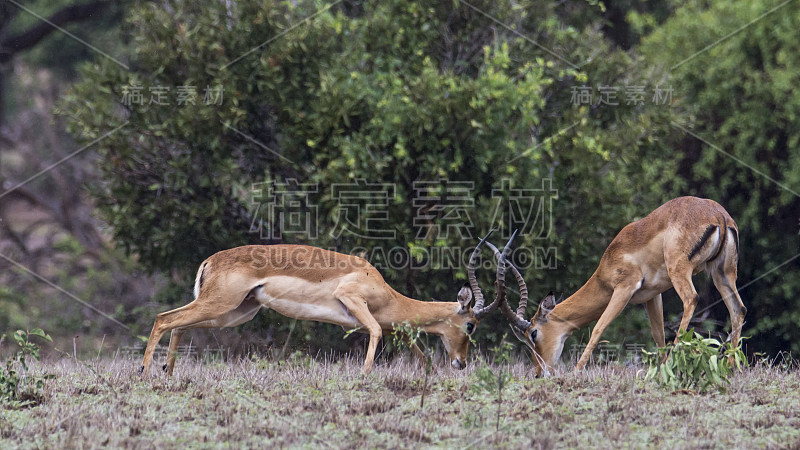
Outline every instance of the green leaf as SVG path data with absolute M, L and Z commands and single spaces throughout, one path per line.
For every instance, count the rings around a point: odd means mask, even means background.
M 719 373 L 719 369 L 717 359 L 718 359 L 717 355 L 713 355 L 709 358 L 709 362 L 710 370 L 714 373 Z
M 30 335 L 38 336 L 50 342 L 52 342 L 52 338 L 47 334 L 40 328 L 35 328 L 29 332 L 29 336 Z

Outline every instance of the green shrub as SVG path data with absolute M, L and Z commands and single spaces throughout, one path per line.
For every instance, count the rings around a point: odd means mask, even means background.
M 433 354 L 428 345 L 424 345 L 428 342 L 422 342 L 425 335 L 421 327 L 413 326 L 408 320 L 398 324 L 393 323 L 394 331 L 392 334 L 392 343 L 394 347 L 399 348 L 407 347 L 412 350 L 417 346 L 422 345 L 425 350 L 419 349 L 422 353 L 423 361 L 425 365 L 425 376 L 423 382 L 423 389 L 420 401 L 420 409 L 424 408 L 424 402 L 430 376 L 433 366 Z
M 724 343 L 712 338 L 704 338 L 696 332 L 688 330 L 680 334 L 677 344 L 669 345 L 654 352 L 644 351 L 644 361 L 648 366 L 648 370 L 644 380 L 653 380 L 663 387 L 673 390 L 685 389 L 700 392 L 705 392 L 712 387 L 724 392 L 725 385 L 729 383 L 728 377 L 733 371 L 734 367 L 738 369 L 747 364 L 745 356 L 741 349 L 741 342 L 735 347 L 729 343 Z
M 32 337 L 37 336 L 51 343 L 52 338 L 41 329 L 37 328 L 30 331 L 18 330 L 11 336 L 20 348 L 6 360 L 5 369 L 0 372 L 0 403 L 12 408 L 20 408 L 28 406 L 34 406 L 41 402 L 44 381 L 54 377 L 51 375 L 30 375 L 26 358 L 31 357 L 36 360 L 40 360 L 40 347 L 31 341 Z M 5 334 L 0 339 L 0 341 L 5 340 Z
M 497 407 L 496 422 L 496 431 L 499 431 L 502 413 L 503 393 L 504 388 L 511 382 L 513 378 L 511 372 L 507 369 L 512 360 L 512 355 L 513 345 L 506 341 L 506 336 L 504 335 L 500 343 L 492 349 L 494 356 L 494 365 L 485 362 L 475 370 L 474 375 L 476 379 L 472 386 L 473 390 L 479 392 L 485 392 L 496 396 Z

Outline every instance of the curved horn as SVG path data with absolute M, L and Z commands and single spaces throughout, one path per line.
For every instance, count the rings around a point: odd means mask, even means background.
M 524 319 L 524 315 L 527 305 L 528 294 L 527 287 L 522 276 L 517 268 L 509 261 L 505 260 L 505 254 L 508 245 L 502 254 L 492 243 L 487 242 L 487 245 L 494 253 L 499 265 L 501 260 L 509 267 L 516 278 L 520 288 L 520 292 L 521 296 L 519 305 L 516 314 L 511 309 L 505 297 L 505 291 L 503 288 L 503 294 L 500 305 L 502 311 L 512 325 L 518 329 L 524 331 L 528 329 L 531 325 L 530 321 Z M 493 303 L 490 307 L 495 305 Z
M 504 260 L 510 249 L 510 245 L 517 234 L 517 230 L 515 230 L 508 242 L 504 248 L 502 253 L 498 251 L 496 247 L 491 242 L 487 242 L 487 246 L 491 248 L 495 254 L 498 264 L 496 287 L 497 290 L 495 300 L 485 309 L 492 311 L 496 309 L 501 302 L 505 301 L 505 273 L 507 266 L 500 266 L 501 257 Z
M 511 268 L 517 280 L 519 287 L 521 296 L 519 302 L 516 314 L 519 318 L 524 318 L 527 307 L 528 293 L 527 286 L 520 272 L 515 268 L 511 262 L 507 262 Z
M 494 231 L 494 227 L 479 243 L 474 250 L 469 260 L 468 267 L 468 281 L 474 297 L 475 299 L 475 303 L 473 307 L 473 312 L 477 317 L 484 309 L 484 297 L 477 282 L 474 265 L 476 259 L 482 245 L 490 236 Z

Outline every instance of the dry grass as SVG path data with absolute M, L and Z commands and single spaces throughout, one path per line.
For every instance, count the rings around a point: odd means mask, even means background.
M 257 447 L 404 448 L 429 447 L 466 448 L 641 447 L 733 447 L 800 448 L 800 375 L 798 371 L 764 367 L 751 368 L 734 377 L 727 394 L 674 395 L 636 379 L 636 369 L 616 366 L 594 367 L 580 373 L 567 373 L 546 379 L 531 379 L 526 362 L 512 365 L 513 381 L 504 392 L 500 433 L 495 432 L 497 405 L 490 393 L 473 391 L 475 360 L 465 371 L 452 371 L 439 363 L 432 374 L 423 410 L 419 408 L 425 372 L 415 362 L 402 359 L 380 363 L 369 377 L 359 375 L 361 361 L 347 358 L 336 362 L 300 357 L 284 363 L 262 360 L 216 363 L 179 361 L 174 379 L 158 376 L 146 382 L 135 375 L 140 361 L 131 359 L 77 363 L 69 359 L 39 364 L 34 370 L 57 375 L 47 386 L 43 405 L 17 411 L 5 410 L 0 417 L 0 448 L 112 448 Z

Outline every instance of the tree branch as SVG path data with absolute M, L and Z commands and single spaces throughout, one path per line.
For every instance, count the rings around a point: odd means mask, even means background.
M 0 63 L 9 61 L 16 53 L 32 47 L 38 43 L 57 28 L 52 25 L 59 26 L 88 19 L 101 12 L 110 5 L 110 1 L 96 1 L 89 3 L 69 6 L 60 10 L 48 18 L 49 23 L 41 21 L 24 32 L 9 37 L 0 42 Z

